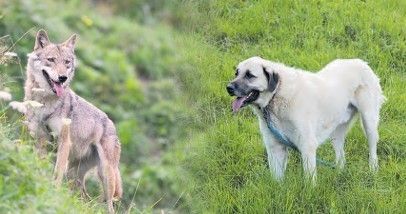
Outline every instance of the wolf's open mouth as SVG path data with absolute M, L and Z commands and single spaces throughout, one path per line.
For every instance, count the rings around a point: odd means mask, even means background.
M 241 108 L 253 102 L 254 101 L 259 97 L 259 93 L 261 93 L 257 90 L 252 90 L 248 95 L 240 97 L 238 97 L 233 101 L 232 106 L 233 112 L 236 112 Z
M 50 87 L 55 94 L 59 97 L 63 94 L 64 89 L 62 85 L 62 83 L 52 80 L 49 75 L 45 70 L 42 70 L 43 75 L 47 81 Z

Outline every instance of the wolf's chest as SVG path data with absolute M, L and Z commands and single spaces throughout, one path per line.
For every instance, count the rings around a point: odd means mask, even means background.
M 52 135 L 59 135 L 62 125 L 62 119 L 63 117 L 61 109 L 56 105 L 48 105 L 45 103 L 41 108 L 31 109 L 30 111 L 31 119 L 35 121 L 42 126 Z
M 62 117 L 56 116 L 49 118 L 46 122 L 45 120 L 45 124 L 44 124 L 50 132 L 52 132 L 53 135 L 59 136 L 62 128 L 63 123 L 62 121 Z

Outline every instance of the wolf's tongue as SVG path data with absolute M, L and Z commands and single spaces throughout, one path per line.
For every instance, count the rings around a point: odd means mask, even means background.
M 53 86 L 57 96 L 59 97 L 62 96 L 64 90 L 61 84 L 57 83 L 54 83 Z
M 232 109 L 235 114 L 239 109 L 240 109 L 244 102 L 247 98 L 248 97 L 238 97 L 233 101 L 232 105 Z

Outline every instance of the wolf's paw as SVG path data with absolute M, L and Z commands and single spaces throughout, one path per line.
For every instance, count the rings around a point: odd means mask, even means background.
M 30 100 L 28 100 L 23 103 L 27 106 L 29 106 L 33 108 L 39 108 L 43 106 L 43 104 L 36 101 Z
M 62 121 L 63 125 L 70 125 L 71 123 L 71 119 L 67 118 L 62 118 Z
M 21 113 L 24 114 L 26 114 L 27 110 L 27 108 L 23 102 L 13 101 L 9 103 L 9 105 L 12 109 L 16 110 Z

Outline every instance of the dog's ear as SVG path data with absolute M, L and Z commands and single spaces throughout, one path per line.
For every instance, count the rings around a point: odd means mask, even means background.
M 272 74 L 269 74 L 271 73 L 267 71 L 265 67 L 263 67 L 263 71 L 265 76 L 266 76 L 268 83 L 268 90 L 271 92 L 273 92 L 276 88 L 279 83 L 279 76 L 276 72 L 272 72 Z
M 63 43 L 63 45 L 71 49 L 75 49 L 74 48 L 76 42 L 77 36 L 76 34 L 73 34 L 70 38 Z
M 35 50 L 41 49 L 47 46 L 50 42 L 47 34 L 45 30 L 41 29 L 42 30 L 39 30 L 36 36 L 35 44 L 34 49 Z

